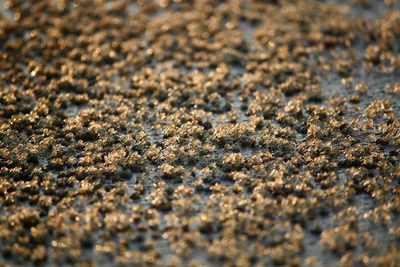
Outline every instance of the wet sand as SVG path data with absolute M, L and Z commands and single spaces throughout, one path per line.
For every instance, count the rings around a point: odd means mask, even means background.
M 398 266 L 400 262 L 400 53 L 400 3 L 396 1 L 352 0 L 348 1 L 278 0 L 116 1 L 45 1 L 1 1 L 0 26 L 0 266 L 284 266 Z

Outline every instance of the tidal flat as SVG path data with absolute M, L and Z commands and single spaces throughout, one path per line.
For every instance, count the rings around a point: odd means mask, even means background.
M 35 1 L 1 0 L 0 19 L 0 266 L 350 266 L 400 267 L 400 2 L 396 0 L 375 1 L 371 0 L 325 1 L 309 0 L 73 0 L 47 0 Z

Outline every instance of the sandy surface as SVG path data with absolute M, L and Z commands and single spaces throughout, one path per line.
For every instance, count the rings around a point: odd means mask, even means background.
M 400 54 L 400 1 L 352 0 L 348 1 L 276 0 L 187 1 L 50 1 L 1 1 L 0 26 L 0 266 L 68 265 L 97 266 L 400 266 Z

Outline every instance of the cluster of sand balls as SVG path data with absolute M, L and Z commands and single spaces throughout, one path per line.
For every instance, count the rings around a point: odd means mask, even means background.
M 0 266 L 64 265 L 181 266 L 398 266 L 400 262 L 400 9 L 398 1 L 234 0 L 121 0 L 33 1 L 7 0 L 7 9 L 0 14 Z

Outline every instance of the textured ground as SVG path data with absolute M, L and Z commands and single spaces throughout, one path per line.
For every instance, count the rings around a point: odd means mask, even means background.
M 5 7 L 0 12 L 0 266 L 64 265 L 201 266 L 400 266 L 400 3 L 395 0 L 314 1 L 310 0 L 201 0 L 149 1 L 57 0 L 25 1 L 0 1 Z

